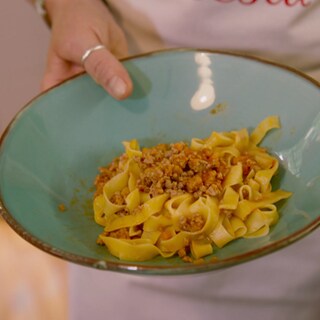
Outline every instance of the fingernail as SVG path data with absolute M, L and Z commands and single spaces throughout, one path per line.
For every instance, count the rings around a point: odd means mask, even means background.
M 114 97 L 118 99 L 119 99 L 123 98 L 126 94 L 127 90 L 127 86 L 125 82 L 120 78 L 117 76 L 113 76 L 109 81 L 107 84 L 107 91 Z

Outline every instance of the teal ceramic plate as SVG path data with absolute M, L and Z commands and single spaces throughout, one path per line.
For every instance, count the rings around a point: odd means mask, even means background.
M 134 93 L 128 100 L 121 102 L 115 101 L 85 74 L 73 78 L 35 98 L 15 117 L 2 136 L 0 151 L 0 191 L 2 215 L 15 231 L 25 239 L 42 250 L 66 260 L 93 267 L 107 270 L 145 274 L 182 274 L 202 272 L 223 268 L 250 260 L 284 247 L 314 230 L 320 223 L 320 92 L 318 83 L 294 70 L 250 57 L 218 52 L 183 50 L 172 50 L 133 58 L 123 62 L 134 80 Z M 279 157 L 281 165 L 280 173 L 274 185 L 293 192 L 293 196 L 280 207 L 281 219 L 268 236 L 256 239 L 239 239 L 214 252 L 217 261 L 210 256 L 201 264 L 184 263 L 179 258 L 159 259 L 137 263 L 120 261 L 109 254 L 104 247 L 96 245 L 96 237 L 102 230 L 93 220 L 91 203 L 93 191 L 92 185 L 99 166 L 104 165 L 123 152 L 121 141 L 137 138 L 142 146 L 150 146 L 159 143 L 207 137 L 211 131 L 227 131 L 246 127 L 251 129 L 268 115 L 279 115 L 283 128 L 271 132 L 262 143 Z M 213 91 L 207 87 L 207 96 L 197 94 L 202 111 L 193 109 L 190 102 L 203 83 L 214 87 L 215 99 L 212 95 Z M 66 211 L 59 210 L 60 204 L 65 204 Z

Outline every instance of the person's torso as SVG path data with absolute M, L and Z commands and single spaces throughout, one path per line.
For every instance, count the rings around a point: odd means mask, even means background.
M 131 54 L 173 47 L 185 47 L 215 49 L 241 52 L 252 54 L 296 67 L 307 72 L 320 68 L 320 0 L 160 0 L 109 0 L 108 2 L 119 23 L 124 29 L 128 39 Z

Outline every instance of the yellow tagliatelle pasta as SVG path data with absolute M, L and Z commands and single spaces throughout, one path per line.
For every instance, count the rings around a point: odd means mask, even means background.
M 195 138 L 191 140 L 190 146 L 182 142 L 167 144 L 161 144 L 151 148 L 140 148 L 138 142 L 134 140 L 124 142 L 125 153 L 116 159 L 107 167 L 101 168 L 96 180 L 96 192 L 93 205 L 95 221 L 105 229 L 99 236 L 97 242 L 107 247 L 111 254 L 123 260 L 140 261 L 151 259 L 157 256 L 170 257 L 177 254 L 185 260 L 199 259 L 211 254 L 215 247 L 221 248 L 234 239 L 260 237 L 268 234 L 271 226 L 277 222 L 279 218 L 276 202 L 290 197 L 291 193 L 283 190 L 272 190 L 271 180 L 278 170 L 278 160 L 264 149 L 258 146 L 269 130 L 280 127 L 278 117 L 272 116 L 265 119 L 249 134 L 247 129 L 228 132 L 214 132 L 206 139 Z

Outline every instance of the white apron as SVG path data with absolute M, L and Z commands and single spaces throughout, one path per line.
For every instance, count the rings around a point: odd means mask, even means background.
M 248 53 L 293 66 L 320 78 L 320 0 L 314 0 L 109 0 L 107 1 L 117 20 L 126 32 L 131 54 L 138 53 L 171 47 L 185 47 L 219 49 Z

